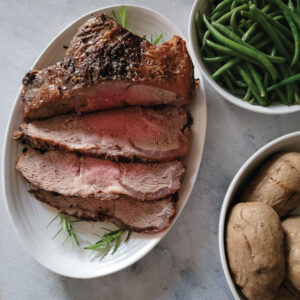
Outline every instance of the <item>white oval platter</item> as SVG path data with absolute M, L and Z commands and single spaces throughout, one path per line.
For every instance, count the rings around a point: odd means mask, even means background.
M 34 199 L 28 192 L 28 185 L 25 181 L 15 170 L 15 162 L 23 147 L 12 139 L 13 132 L 17 129 L 22 119 L 22 111 L 19 93 L 14 106 L 7 129 L 3 158 L 3 182 L 6 205 L 12 222 L 19 237 L 30 254 L 42 265 L 52 271 L 65 276 L 76 278 L 92 278 L 106 275 L 120 270 L 130 265 L 143 257 L 166 235 L 168 231 L 156 234 L 141 234 L 133 233 L 127 245 L 123 243 L 114 255 L 108 254 L 103 260 L 93 259 L 89 256 L 89 251 L 82 249 L 90 242 L 96 242 L 99 238 L 95 234 L 103 234 L 101 227 L 116 228 L 112 224 L 97 222 L 79 222 L 74 224 L 81 242 L 80 247 L 72 249 L 70 240 L 63 244 L 65 236 L 61 234 L 54 239 L 52 238 L 59 228 L 57 220 L 47 228 L 47 225 L 56 214 L 56 210 Z M 189 152 L 185 159 L 186 172 L 182 184 L 176 206 L 176 215 L 171 224 L 170 229 L 181 213 L 191 193 L 196 179 L 202 156 L 206 129 L 206 102 L 202 78 L 199 72 L 195 69 L 195 77 L 201 79 L 190 109 L 194 122 L 192 126 L 192 137 Z M 127 20 L 133 31 L 138 34 L 142 34 L 149 38 L 152 34 L 155 38 L 162 32 L 165 41 L 175 35 L 182 35 L 175 25 L 155 11 L 141 7 L 127 5 Z M 53 64 L 63 58 L 65 50 L 62 45 L 67 45 L 76 32 L 79 26 L 93 15 L 104 13 L 112 16 L 112 9 L 117 9 L 117 6 L 111 6 L 94 11 L 80 18 L 65 29 L 51 42 L 37 60 L 33 67 L 35 69 L 41 69 Z

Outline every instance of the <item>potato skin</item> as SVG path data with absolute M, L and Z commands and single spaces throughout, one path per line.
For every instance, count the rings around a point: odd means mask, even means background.
M 276 293 L 285 276 L 285 262 L 283 240 L 283 232 L 280 220 L 277 214 L 268 204 L 252 202 L 250 203 L 239 203 L 232 208 L 228 221 L 226 231 L 226 243 L 228 260 L 230 268 L 236 284 L 240 287 L 242 292 L 247 299 L 252 300 L 265 300 L 272 299 Z
M 282 226 L 284 231 L 285 237 L 285 248 L 287 260 L 287 277 L 295 287 L 300 291 L 300 216 L 296 216 L 294 217 L 290 217 L 286 219 L 282 222 Z
M 281 152 L 272 156 L 264 163 L 262 165 L 254 177 L 247 186 L 242 196 L 242 202 L 263 202 L 270 205 L 278 214 L 281 217 L 285 216 L 297 207 L 300 206 L 300 153 L 292 152 L 287 152 L 285 153 Z

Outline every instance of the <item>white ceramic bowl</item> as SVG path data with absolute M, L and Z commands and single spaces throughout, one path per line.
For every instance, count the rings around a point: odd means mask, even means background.
M 189 40 L 192 50 L 192 54 L 194 57 L 195 64 L 197 68 L 199 68 L 201 72 L 205 78 L 214 89 L 224 98 L 230 102 L 244 109 L 255 112 L 259 113 L 270 114 L 285 114 L 300 111 L 300 105 L 289 106 L 278 104 L 267 107 L 256 105 L 252 105 L 245 101 L 240 98 L 236 97 L 230 93 L 225 89 L 213 80 L 209 72 L 206 68 L 201 58 L 200 49 L 197 39 L 197 36 L 194 22 L 194 18 L 197 11 L 205 12 L 209 1 L 205 0 L 196 0 L 193 7 L 190 15 L 189 24 Z
M 233 179 L 228 189 L 224 199 L 220 215 L 219 226 L 219 248 L 222 266 L 224 271 L 227 282 L 233 295 L 236 300 L 241 299 L 245 299 L 241 294 L 238 288 L 235 284 L 231 276 L 227 260 L 225 248 L 225 235 L 226 223 L 229 211 L 235 202 L 235 195 L 239 188 L 248 178 L 252 171 L 253 171 L 267 158 L 274 153 L 281 151 L 293 151 L 300 152 L 300 131 L 299 131 L 281 137 L 274 140 L 269 143 L 263 147 L 251 156 L 244 164 L 240 169 Z M 292 213 L 300 216 L 300 208 L 298 208 Z
M 101 261 L 89 259 L 88 251 L 81 249 L 88 241 L 93 242 L 99 239 L 94 233 L 103 234 L 101 227 L 114 228 L 108 224 L 88 222 L 81 222 L 74 224 L 82 241 L 81 248 L 72 249 L 70 243 L 63 244 L 64 236 L 59 236 L 52 241 L 53 236 L 58 229 L 57 224 L 52 224 L 47 230 L 46 226 L 58 211 L 32 198 L 28 192 L 28 185 L 15 170 L 15 162 L 23 147 L 12 139 L 13 131 L 17 129 L 22 119 L 22 112 L 19 93 L 15 105 L 11 114 L 7 130 L 3 160 L 3 182 L 6 205 L 12 222 L 18 235 L 29 252 L 40 264 L 53 271 L 65 276 L 77 278 L 90 278 L 102 276 L 118 271 L 137 261 L 145 255 L 165 236 L 168 231 L 156 234 L 133 234 L 127 245 L 122 244 L 118 250 L 113 256 L 109 254 Z M 196 179 L 201 160 L 205 137 L 206 127 L 206 103 L 202 79 L 200 74 L 196 72 L 195 76 L 200 78 L 200 84 L 197 89 L 195 97 L 190 109 L 194 122 L 192 129 L 192 137 L 189 152 L 185 159 L 186 173 L 182 183 L 176 208 L 177 212 L 172 222 L 171 227 L 179 216 L 189 197 Z M 152 35 L 157 36 L 162 32 L 165 41 L 175 35 L 182 35 L 175 25 L 158 13 L 152 10 L 136 6 L 127 6 L 128 21 L 134 32 L 148 36 Z M 82 23 L 93 15 L 104 13 L 111 15 L 112 9 L 118 7 L 112 6 L 92 12 L 78 19 L 59 34 L 48 46 L 35 63 L 33 68 L 40 69 L 53 64 L 60 60 L 65 55 L 63 45 L 67 45 Z

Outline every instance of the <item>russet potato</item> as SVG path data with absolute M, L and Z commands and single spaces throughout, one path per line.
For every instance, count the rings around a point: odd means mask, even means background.
M 283 240 L 283 232 L 280 219 L 276 213 L 269 205 L 259 202 L 252 202 L 250 203 L 239 203 L 235 205 L 231 211 L 228 221 L 226 231 L 226 245 L 229 265 L 234 279 L 236 283 L 240 288 L 245 297 L 250 300 L 268 300 L 274 297 L 285 276 L 285 262 Z
M 247 186 L 242 196 L 242 202 L 263 202 L 270 205 L 278 214 L 281 217 L 285 216 L 297 207 L 300 206 L 300 153 L 292 152 L 281 152 L 270 157 L 258 170 L 258 171 Z
M 300 216 L 293 217 L 289 217 L 282 222 L 282 226 L 284 231 L 285 237 L 285 245 L 287 264 L 287 277 L 295 287 L 300 291 Z

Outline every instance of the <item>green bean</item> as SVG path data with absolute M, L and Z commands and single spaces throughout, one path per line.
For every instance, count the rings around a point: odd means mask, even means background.
M 269 85 L 270 75 L 269 73 L 265 73 L 263 84 L 264 84 L 265 89 L 267 89 Z M 270 56 L 275 56 L 276 54 L 276 48 L 274 45 L 270 53 Z
M 284 94 L 280 89 L 276 89 L 275 92 L 276 94 L 279 98 L 283 104 L 287 104 L 285 95 Z
M 293 102 L 294 92 L 293 84 L 289 84 L 285 86 L 286 88 L 286 96 L 287 100 L 285 104 L 291 105 L 290 104 Z M 284 78 L 288 78 L 290 74 L 290 70 L 284 65 L 279 66 L 279 67 L 282 73 Z
M 268 16 L 272 17 L 273 18 L 281 14 L 281 11 L 279 10 L 275 11 L 274 11 L 268 14 Z
M 271 39 L 268 38 L 260 42 L 254 46 L 256 49 L 260 49 L 264 47 L 269 44 L 270 44 L 271 40 Z M 283 57 L 282 63 L 286 62 L 285 61 L 285 60 Z
M 236 68 L 226 69 L 226 73 L 230 78 L 230 79 L 233 83 L 236 86 L 242 89 L 248 88 L 247 87 L 247 85 L 236 77 L 234 73 L 231 71 L 235 71 L 233 70 Z
M 204 35 L 203 37 L 202 46 L 201 50 L 205 47 L 207 38 L 208 38 L 210 34 L 211 33 L 207 30 Z
M 239 80 L 235 79 L 234 83 L 237 84 L 235 85 L 241 88 L 246 88 L 247 86 L 245 83 Z
M 262 12 L 267 13 L 271 8 L 272 7 L 268 4 L 264 6 L 263 7 L 261 10 Z
M 229 61 L 225 64 L 212 75 L 212 79 L 216 80 L 220 75 L 228 69 L 235 65 L 239 62 L 240 62 L 240 59 L 239 58 L 235 58 Z
M 299 30 L 300 30 L 300 18 L 299 14 L 293 11 L 292 12 L 289 8 L 289 11 L 293 19 Z M 282 3 L 281 7 L 282 6 L 283 7 L 287 7 L 286 5 Z
M 237 5 L 237 0 L 233 0 L 233 1 L 231 5 L 231 10 L 233 10 Z
M 198 37 L 198 41 L 201 47 L 202 43 L 203 35 L 204 35 L 203 33 L 203 29 L 201 23 L 201 19 L 202 21 L 201 16 L 199 11 L 198 11 L 195 16 L 195 24 L 197 36 Z
M 266 106 L 267 104 L 264 99 L 262 99 L 259 93 L 259 92 L 253 82 L 249 75 L 247 74 L 246 70 L 244 70 L 242 66 L 238 65 L 237 64 L 237 69 L 240 74 L 240 75 L 245 82 L 246 82 L 248 86 L 251 91 L 251 92 L 255 98 L 261 105 Z
M 234 94 L 235 90 L 232 83 L 229 79 L 228 77 L 223 74 L 222 73 L 221 77 L 223 80 L 229 91 L 233 94 Z M 216 56 L 211 49 L 207 48 L 204 49 L 205 55 L 206 55 L 210 57 L 214 57 Z M 216 63 L 212 65 L 211 66 L 214 72 L 216 70 L 215 67 L 218 68 L 220 67 L 219 63 Z
M 288 98 L 288 105 L 294 104 L 293 103 L 294 98 L 295 86 L 296 85 L 293 81 L 293 83 L 291 83 L 286 86 L 288 90 L 289 88 L 290 90 L 290 97 L 286 97 Z M 290 67 L 286 65 L 282 65 L 281 68 L 284 69 L 285 69 L 284 78 L 286 78 L 294 75 L 294 73 Z
M 228 77 L 223 74 L 222 73 L 221 77 L 226 85 L 227 85 L 227 87 L 230 93 L 235 94 L 235 89 L 232 83 L 229 79 Z
M 257 29 L 258 25 L 257 23 L 253 23 L 243 36 L 242 39 L 242 40 L 246 42 L 255 31 Z
M 288 23 L 290 28 L 293 35 L 295 45 L 294 49 L 294 56 L 292 60 L 291 66 L 293 66 L 297 63 L 299 56 L 300 45 L 299 44 L 299 34 L 295 24 L 291 15 L 291 10 L 282 3 L 281 0 L 275 0 L 276 3 L 282 11 L 283 14 Z
M 294 96 L 293 91 L 293 90 L 288 84 L 286 87 L 286 102 L 285 100 L 284 104 L 288 105 L 292 104 Z
M 292 87 L 287 87 L 287 97 L 284 97 L 282 92 L 279 88 L 274 90 L 277 95 L 281 100 L 283 104 L 289 105 L 289 101 L 290 102 L 292 103 L 292 99 L 293 95 L 292 94 L 296 95 L 298 88 L 295 84 L 291 83 Z M 285 77 L 289 77 L 289 75 L 292 75 L 290 70 L 289 68 L 285 68 L 285 66 L 280 66 L 280 68 Z M 276 47 L 274 46 L 272 50 L 270 55 L 276 55 Z
M 260 31 L 260 32 L 253 36 L 248 42 L 249 44 L 253 44 L 259 41 L 261 41 L 259 40 L 266 37 L 266 36 L 264 32 L 262 31 Z
M 249 102 L 249 104 L 254 104 L 255 100 L 255 98 L 252 98 Z
M 293 43 L 281 32 L 276 28 L 273 28 L 276 33 L 282 41 L 286 46 L 288 50 L 289 50 L 293 53 L 295 47 Z
M 202 60 L 206 62 L 221 62 L 230 58 L 230 56 L 217 56 L 215 57 L 202 57 Z
M 291 39 L 293 38 L 292 34 L 289 29 L 288 30 L 285 26 L 278 22 L 273 19 L 273 18 L 266 14 L 262 12 L 261 13 L 266 21 L 270 23 L 272 25 L 277 28 L 287 36 Z M 249 18 L 255 20 L 253 14 L 250 9 L 249 13 L 248 11 L 243 11 L 241 12 L 242 16 L 244 16 Z
M 269 73 L 265 73 L 263 81 L 263 84 L 266 90 L 267 86 L 268 88 L 270 76 Z
M 296 74 L 284 79 L 277 83 L 271 86 L 266 90 L 268 91 L 272 91 L 278 88 L 289 84 L 297 81 L 300 80 L 300 73 L 299 73 L 297 74 Z
M 202 60 L 207 66 L 213 80 L 220 84 L 231 93 L 251 104 L 266 106 L 275 101 L 279 101 L 285 105 L 300 104 L 300 13 L 300 0 L 207 0 L 214 6 L 213 13 L 209 13 L 210 18 L 199 12 L 195 14 L 195 25 L 201 51 Z
M 215 20 L 214 21 L 218 19 L 224 15 L 224 12 L 223 11 L 220 11 L 216 12 L 213 16 L 212 14 L 211 20 Z
M 295 86 L 294 91 L 294 103 L 296 104 L 300 104 L 300 99 L 299 90 L 298 86 Z
M 212 58 L 215 57 L 216 57 L 216 56 L 213 50 L 209 48 L 206 47 L 203 51 L 206 56 L 207 54 L 207 56 Z M 216 65 L 218 65 L 217 63 Z
M 275 56 L 276 55 L 276 51 L 277 51 L 275 46 L 274 45 L 271 51 L 270 56 Z
M 244 101 L 249 101 L 251 98 L 251 93 L 252 95 L 250 88 L 248 88 L 246 93 L 244 97 L 243 98 Z
M 267 58 L 272 62 L 277 63 L 281 63 L 285 61 L 285 58 L 283 57 L 271 57 L 260 51 L 253 46 L 243 41 L 239 36 L 223 25 L 218 23 L 212 22 L 213 27 L 215 27 L 229 38 L 238 43 L 242 46 L 242 45 L 259 53 Z
M 261 64 L 254 59 L 237 51 L 231 49 L 222 45 L 220 45 L 209 40 L 207 40 L 207 45 L 212 48 L 222 53 L 240 58 L 253 64 L 255 64 L 261 67 Z
M 294 12 L 295 10 L 294 6 L 291 0 L 289 0 L 288 5 L 289 9 Z
M 233 13 L 238 12 L 243 10 L 248 9 L 248 5 L 247 4 L 243 4 L 245 5 L 242 5 L 233 9 L 225 14 L 214 22 L 221 23 L 222 23 L 229 19 L 231 18 L 229 17 L 231 17 Z
M 239 28 L 247 30 L 251 27 L 252 23 L 252 22 L 249 21 L 251 20 L 241 19 L 238 26 L 239 26 Z
M 227 69 L 225 72 L 229 77 L 231 81 L 235 83 L 235 79 L 236 80 L 233 74 L 230 69 Z M 224 75 L 226 76 L 225 73 Z
M 259 75 L 253 66 L 254 65 L 252 65 L 248 63 L 247 66 L 253 79 L 260 93 L 261 97 L 265 97 L 266 95 L 266 93 L 263 84 Z
M 238 31 L 236 20 L 237 16 L 237 12 L 235 11 L 232 15 L 230 19 L 230 25 L 234 33 L 238 35 L 240 34 L 239 29 Z
M 233 0 L 224 0 L 218 4 L 212 12 L 211 15 L 212 15 L 221 10 L 223 10 L 231 5 L 231 1 Z
M 260 10 L 255 7 L 257 6 L 252 5 L 251 7 L 250 5 L 250 10 L 253 14 L 254 19 L 259 23 L 264 30 L 270 37 L 274 42 L 280 54 L 284 57 L 289 57 L 289 55 L 287 51 L 276 33 L 275 32 L 272 27 L 271 24 L 266 21 L 263 14 Z
M 258 24 L 256 23 L 255 23 L 251 24 L 251 25 L 247 31 L 244 35 L 242 39 L 244 40 L 242 41 L 247 41 L 249 38 L 257 28 L 258 26 Z M 265 6 L 261 9 L 262 12 L 266 12 L 272 7 L 269 4 Z
M 211 22 L 212 26 L 214 27 L 222 33 L 226 35 L 227 37 L 236 42 L 248 47 L 247 43 L 243 42 L 241 38 L 234 32 L 227 27 L 221 24 L 215 22 Z
M 296 13 L 292 11 L 290 11 L 291 14 L 294 20 L 294 21 L 300 31 L 300 16 Z
M 280 20 L 284 19 L 284 16 L 280 15 L 279 16 L 275 16 L 273 19 L 276 21 L 280 21 Z

